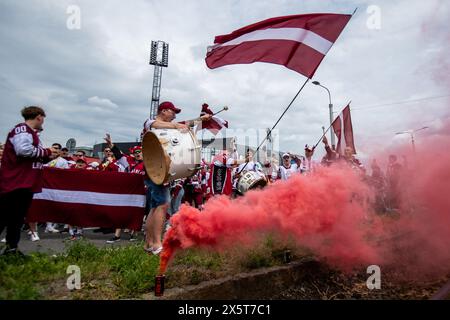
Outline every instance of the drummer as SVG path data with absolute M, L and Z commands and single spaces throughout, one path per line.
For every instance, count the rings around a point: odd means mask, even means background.
M 253 161 L 253 153 L 249 150 L 247 150 L 246 159 L 245 163 L 239 165 L 239 166 L 236 173 L 237 175 L 241 175 L 246 172 L 249 171 L 254 171 L 263 174 L 261 164 L 258 162 Z
M 163 249 L 162 246 L 162 235 L 167 212 L 170 201 L 170 193 L 168 184 L 164 184 L 158 185 L 149 179 L 145 179 L 145 183 L 151 196 L 150 211 L 149 216 L 146 222 L 146 238 L 144 248 L 147 252 L 155 255 L 159 255 Z M 158 108 L 158 112 L 155 119 L 150 118 L 145 121 L 142 136 L 143 137 L 147 131 L 157 129 L 177 129 L 186 132 L 189 130 L 188 125 L 190 126 L 192 121 L 188 121 L 185 124 L 174 122 L 176 115 L 180 113 L 181 109 L 176 107 L 172 102 L 162 102 Z M 200 118 L 203 121 L 209 120 L 212 115 L 205 115 Z
M 235 170 L 233 178 L 233 189 L 235 192 L 234 196 L 238 196 L 239 192 L 238 191 L 237 192 L 239 179 L 247 172 L 252 171 L 259 173 L 261 176 L 265 178 L 265 175 L 259 162 L 253 160 L 253 152 L 251 152 L 248 148 L 246 155 L 245 162 L 239 165 L 239 167 Z

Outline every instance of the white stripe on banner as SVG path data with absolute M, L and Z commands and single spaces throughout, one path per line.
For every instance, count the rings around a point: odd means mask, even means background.
M 92 205 L 115 206 L 145 207 L 145 203 L 146 199 L 145 195 L 129 194 L 116 194 L 80 191 L 72 191 L 42 188 L 42 193 L 38 193 L 34 195 L 33 199 L 46 200 L 65 203 L 87 204 Z
M 222 44 L 212 46 L 215 48 L 225 46 L 237 45 L 248 41 L 271 40 L 289 40 L 302 43 L 325 55 L 333 45 L 333 43 L 317 34 L 308 30 L 300 28 L 268 28 L 270 29 L 257 30 L 246 34 Z

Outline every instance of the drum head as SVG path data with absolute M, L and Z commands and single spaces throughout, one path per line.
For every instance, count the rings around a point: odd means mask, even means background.
M 249 188 L 249 190 L 255 189 L 259 189 L 265 187 L 267 185 L 267 181 L 263 178 L 259 180 L 252 184 Z
M 143 150 L 143 158 L 146 171 L 148 176 L 155 184 L 159 185 L 165 183 L 169 177 L 170 159 L 167 155 L 163 147 L 161 142 L 157 136 L 149 130 L 144 136 L 142 144 Z
M 248 171 L 239 179 L 237 188 L 240 193 L 243 194 L 248 191 L 250 190 L 262 188 L 266 186 L 267 182 L 264 176 L 258 173 L 252 171 Z

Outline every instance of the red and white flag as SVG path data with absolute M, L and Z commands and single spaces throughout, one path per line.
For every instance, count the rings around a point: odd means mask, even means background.
M 207 129 L 212 133 L 215 135 L 222 129 L 224 128 L 228 128 L 228 121 L 225 120 L 217 116 L 213 116 L 210 120 L 206 121 L 202 121 L 200 125 L 197 127 L 197 131 L 205 129 Z M 202 110 L 200 114 L 200 116 L 202 116 L 208 114 L 212 115 L 214 114 L 212 110 L 210 109 L 208 104 L 204 103 L 202 106 Z
M 26 220 L 30 222 L 45 222 L 49 221 L 83 227 L 128 228 L 134 230 L 140 230 L 145 210 L 145 203 L 146 199 L 143 179 L 142 175 L 114 172 L 104 172 L 85 170 L 66 170 L 50 168 L 43 168 L 43 186 L 42 193 L 35 194 Z
M 247 64 L 255 62 L 262 62 L 280 64 L 307 77 L 312 78 L 316 70 L 350 19 L 352 15 L 336 14 L 322 14 L 311 14 L 284 16 L 269 19 L 244 27 L 226 35 L 215 36 L 214 46 L 208 47 L 206 62 L 207 66 L 212 69 L 231 64 Z
M 350 105 L 347 105 L 343 110 L 339 116 L 334 120 L 332 124 L 333 130 L 336 135 L 338 139 L 338 144 L 337 142 L 336 150 L 339 154 L 343 154 L 346 147 L 351 147 L 353 151 L 353 154 L 356 154 L 356 150 L 354 142 L 353 131 L 351 116 L 350 109 Z

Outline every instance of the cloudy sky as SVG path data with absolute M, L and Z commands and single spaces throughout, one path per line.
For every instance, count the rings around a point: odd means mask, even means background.
M 233 130 L 263 129 L 273 124 L 305 80 L 303 76 L 282 66 L 261 63 L 228 66 L 213 70 L 207 68 L 204 61 L 207 46 L 213 43 L 214 36 L 229 33 L 238 28 L 270 17 L 317 12 L 351 13 L 358 7 L 357 12 L 323 62 L 314 77 L 331 90 L 333 103 L 338 113 L 350 99 L 357 150 L 363 155 L 380 146 L 404 141 L 408 136 L 395 136 L 395 132 L 429 126 L 429 131 L 438 130 L 449 116 L 450 32 L 448 26 L 450 2 L 445 0 L 361 1 L 255 0 L 131 0 L 72 1 L 60 0 L 0 0 L 0 90 L 1 102 L 0 135 L 5 137 L 10 128 L 20 121 L 20 108 L 30 104 L 42 105 L 48 113 L 42 138 L 45 144 L 59 142 L 63 144 L 72 136 L 81 145 L 89 146 L 102 141 L 105 132 L 110 132 L 115 141 L 135 141 L 149 112 L 153 74 L 153 68 L 148 63 L 151 40 L 164 40 L 170 44 L 169 67 L 163 70 L 161 101 L 170 100 L 183 109 L 178 119 L 195 118 L 205 101 L 216 110 L 227 104 L 231 110 L 222 114 Z M 324 89 L 309 83 L 278 126 L 280 149 L 300 153 L 304 145 L 315 143 L 322 133 L 322 126 L 328 126 L 328 96 Z M 80 9 L 80 29 L 71 29 L 66 26 L 71 17 L 68 9 L 72 4 Z

